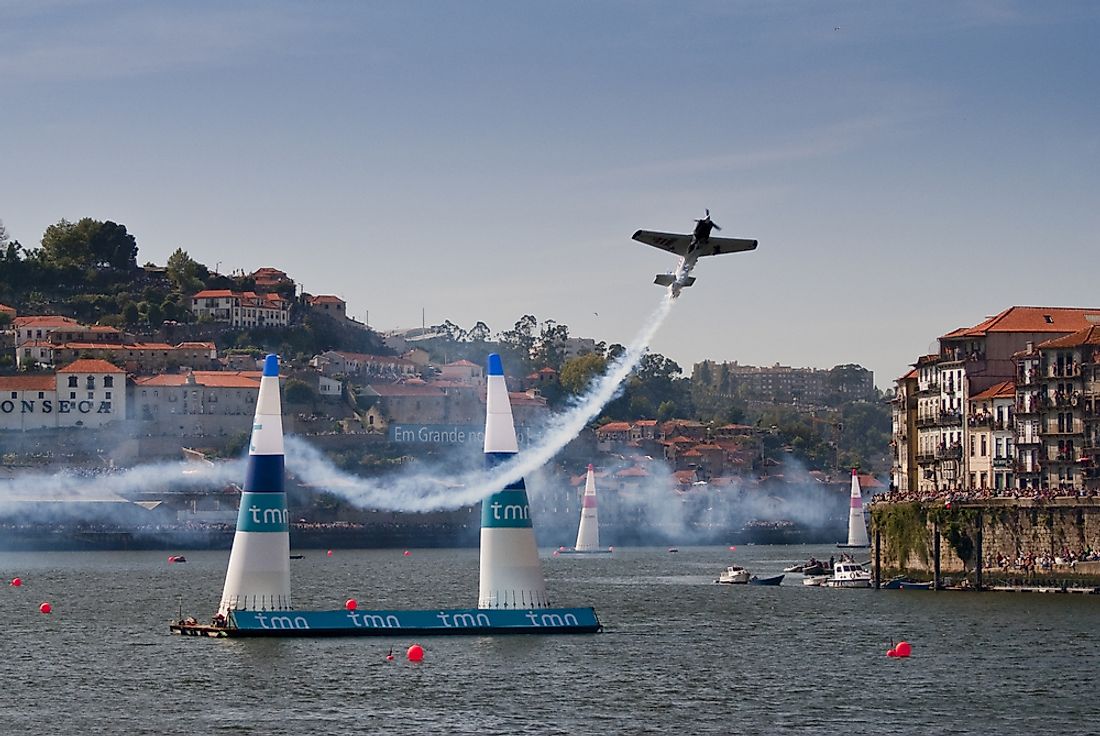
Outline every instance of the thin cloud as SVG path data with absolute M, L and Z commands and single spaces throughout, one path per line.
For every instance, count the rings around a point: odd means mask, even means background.
M 806 131 L 800 134 L 798 139 L 764 148 L 651 163 L 619 170 L 614 176 L 671 176 L 694 175 L 726 171 L 742 171 L 775 165 L 823 158 L 842 154 L 854 149 L 869 136 L 894 125 L 895 121 L 890 116 L 881 115 L 844 121 L 817 131 Z
M 76 1 L 47 3 L 31 13 L 25 7 L 8 4 L 0 5 L 0 79 L 7 81 L 76 81 L 136 77 L 182 68 L 215 67 L 231 61 L 235 64 L 296 48 L 293 39 L 300 34 L 314 32 L 321 23 L 316 16 L 295 10 L 265 5 L 251 7 L 195 9 L 188 5 L 156 6 L 121 4 L 106 7 Z

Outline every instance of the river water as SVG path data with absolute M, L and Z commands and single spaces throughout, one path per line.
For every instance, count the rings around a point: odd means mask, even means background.
M 554 605 L 594 605 L 606 629 L 601 635 L 422 638 L 427 657 L 417 665 L 403 659 L 410 637 L 259 640 L 208 640 L 171 636 L 167 628 L 182 598 L 184 611 L 208 619 L 220 596 L 229 552 L 188 552 L 185 564 L 167 564 L 166 552 L 0 553 L 0 618 L 6 630 L 0 733 L 29 734 L 566 734 L 1066 734 L 1097 732 L 1100 710 L 1095 697 L 1100 660 L 1100 597 L 1074 595 L 808 589 L 792 574 L 777 588 L 712 584 L 722 567 L 735 562 L 762 576 L 779 572 L 789 563 L 837 553 L 828 547 L 750 546 L 737 548 L 622 549 L 605 559 L 558 558 L 546 553 L 542 562 Z M 334 550 L 306 550 L 291 566 L 296 607 L 332 610 L 353 596 L 363 608 L 451 608 L 477 605 L 477 550 Z M 910 641 L 914 655 L 905 661 L 884 656 L 892 639 Z M 52 615 L 37 612 L 42 601 L 53 604 Z M 5 583 L 17 575 L 26 581 L 19 589 Z

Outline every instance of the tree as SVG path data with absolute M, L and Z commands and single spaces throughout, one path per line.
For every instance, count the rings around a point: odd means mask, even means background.
M 146 318 L 149 324 L 153 327 L 159 327 L 163 322 L 165 318 L 163 310 L 159 304 L 152 302 L 154 303 L 149 303 L 146 312 Z
M 284 398 L 287 403 L 304 404 L 311 404 L 315 402 L 316 398 L 316 393 L 310 385 L 299 379 L 289 379 L 284 389 Z
M 166 275 L 178 291 L 187 294 L 192 294 L 201 290 L 203 285 L 199 277 L 200 264 L 191 258 L 188 253 L 181 248 L 177 248 L 169 257 L 166 264 Z
M 110 221 L 102 222 L 86 217 L 75 223 L 63 219 L 45 229 L 41 242 L 41 257 L 47 263 L 56 267 L 107 267 L 122 271 L 136 269 L 138 248 L 136 241 L 124 226 Z
M 127 230 L 125 226 L 108 220 L 100 224 L 92 235 L 89 244 L 95 266 L 106 266 L 122 271 L 129 271 L 137 268 L 137 260 L 138 248 L 136 240 Z
M 603 373 L 606 367 L 607 361 L 603 356 L 593 353 L 589 353 L 568 360 L 564 363 L 559 375 L 559 381 L 564 389 L 571 394 L 581 394 L 588 386 L 594 377 Z
M 122 318 L 127 325 L 135 325 L 139 322 L 140 314 L 138 307 L 134 302 L 130 301 L 123 307 L 122 314 Z
M 466 338 L 469 342 L 476 343 L 481 343 L 488 342 L 491 336 L 491 330 L 484 322 L 479 321 L 466 332 Z

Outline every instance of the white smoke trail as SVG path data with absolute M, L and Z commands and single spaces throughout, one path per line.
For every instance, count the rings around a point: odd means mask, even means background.
M 489 470 L 469 470 L 459 473 L 407 475 L 382 479 L 365 479 L 343 472 L 334 466 L 315 448 L 298 438 L 287 437 L 287 468 L 310 485 L 338 494 L 358 507 L 402 511 L 427 511 L 463 507 L 475 503 L 546 464 L 591 422 L 607 403 L 616 397 L 622 383 L 636 367 L 646 352 L 648 345 L 669 314 L 675 299 L 670 289 L 645 326 L 623 353 L 609 365 L 606 372 L 564 412 L 551 418 L 542 437 L 535 445 L 520 452 L 513 459 Z
M 436 473 L 426 472 L 368 479 L 342 472 L 317 449 L 300 438 L 286 436 L 287 469 L 310 486 L 333 492 L 359 507 L 400 511 L 428 511 L 469 506 L 546 464 L 616 397 L 621 385 L 638 364 L 655 334 L 669 314 L 675 300 L 670 289 L 647 323 L 623 354 L 611 363 L 605 373 L 564 412 L 551 419 L 539 443 L 489 471 L 475 467 L 457 468 L 453 465 Z M 17 482 L 5 488 L 0 483 L 0 513 L 18 510 L 25 515 L 37 513 L 31 501 L 120 501 L 141 491 L 208 488 L 239 481 L 243 478 L 243 461 L 208 464 L 169 462 L 142 465 L 116 472 L 88 474 L 70 472 L 20 475 Z
M 142 492 L 173 490 L 211 489 L 241 481 L 243 475 L 243 463 L 239 461 L 209 464 L 201 464 L 180 461 L 146 464 L 119 471 L 89 473 L 78 471 L 21 474 L 10 483 L 0 484 L 0 514 L 18 510 L 23 517 L 39 514 L 57 515 L 64 512 L 65 504 L 56 504 L 51 508 L 44 507 L 41 502 L 118 502 Z

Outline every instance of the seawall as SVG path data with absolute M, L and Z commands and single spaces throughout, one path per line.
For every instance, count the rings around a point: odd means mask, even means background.
M 986 587 L 1012 581 L 1062 581 L 1069 585 L 1100 585 L 1100 561 L 1088 553 L 1100 550 L 1100 498 L 1059 497 L 1048 499 L 995 498 L 947 503 L 943 500 L 874 503 L 871 508 L 871 564 L 880 566 L 883 581 L 897 574 L 929 580 L 938 574 L 947 584 L 963 582 Z

